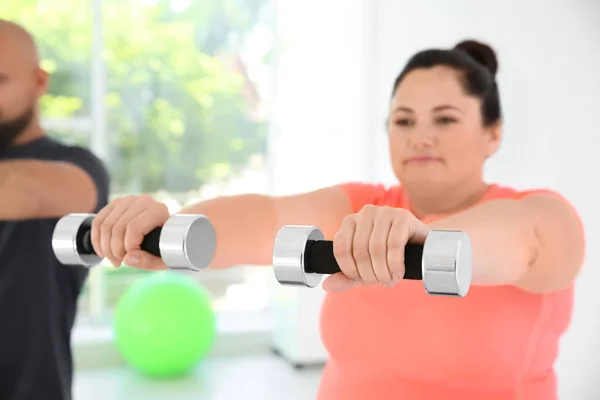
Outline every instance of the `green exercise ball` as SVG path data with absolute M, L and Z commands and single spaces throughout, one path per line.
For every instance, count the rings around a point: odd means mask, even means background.
M 169 378 L 184 375 L 192 369 L 210 350 L 216 335 L 216 318 L 211 306 L 210 296 L 200 284 L 186 276 L 161 270 L 139 279 L 130 286 L 120 299 L 115 310 L 114 323 L 117 347 L 128 363 L 145 375 L 155 378 Z

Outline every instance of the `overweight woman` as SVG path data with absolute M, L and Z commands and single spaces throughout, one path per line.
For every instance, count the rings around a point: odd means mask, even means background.
M 331 356 L 322 375 L 318 400 L 441 399 L 482 400 L 553 400 L 558 397 L 554 367 L 559 340 L 570 322 L 573 300 L 573 284 L 582 264 L 584 249 L 583 229 L 576 211 L 558 193 L 542 189 L 520 190 L 483 180 L 484 162 L 498 150 L 502 137 L 502 113 L 496 76 L 497 62 L 493 49 L 482 43 L 464 40 L 453 48 L 423 50 L 412 57 L 394 83 L 389 110 L 388 130 L 391 161 L 398 183 L 390 187 L 360 182 L 345 183 L 283 198 L 252 194 L 216 198 L 189 206 L 181 212 L 204 214 L 212 221 L 217 233 L 217 249 L 211 268 L 223 268 L 243 264 L 270 265 L 275 235 L 282 226 L 292 224 L 318 226 L 334 244 L 334 254 L 343 272 L 328 277 L 322 284 L 327 293 L 321 316 L 322 337 Z M 428 296 L 419 281 L 404 280 L 403 248 L 407 242 L 422 243 L 432 229 L 462 230 L 469 234 L 473 249 L 473 284 L 465 299 Z M 165 269 L 161 260 L 139 249 L 144 235 L 170 218 L 166 206 L 144 195 L 118 198 L 101 211 L 93 222 L 92 241 L 96 251 L 117 266 L 122 264 L 150 270 Z

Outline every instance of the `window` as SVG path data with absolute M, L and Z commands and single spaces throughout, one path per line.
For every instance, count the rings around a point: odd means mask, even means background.
M 272 82 L 272 10 L 269 0 L 23 0 L 3 5 L 0 16 L 21 24 L 31 31 L 38 43 L 44 66 L 52 75 L 48 94 L 42 100 L 43 123 L 50 136 L 88 147 L 104 160 L 112 178 L 112 198 L 133 193 L 151 193 L 174 212 L 192 202 L 224 194 L 269 191 L 269 180 L 266 161 L 269 104 Z M 192 274 L 212 293 L 216 311 L 262 309 L 267 303 L 265 286 L 268 269 L 239 267 L 223 271 L 204 271 Z M 125 267 L 116 269 L 105 264 L 93 268 L 80 301 L 80 317 L 105 321 L 121 295 L 132 282 L 147 272 Z

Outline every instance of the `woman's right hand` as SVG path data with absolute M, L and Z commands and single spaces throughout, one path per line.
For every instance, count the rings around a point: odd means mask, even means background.
M 91 239 L 95 252 L 101 257 L 106 257 L 116 268 L 123 264 L 133 267 L 149 270 L 167 269 L 161 258 L 141 250 L 141 244 L 145 235 L 157 227 L 163 226 L 170 217 L 168 209 L 164 203 L 157 202 L 149 194 L 140 196 L 129 196 L 118 198 L 112 201 L 97 214 L 92 223 Z

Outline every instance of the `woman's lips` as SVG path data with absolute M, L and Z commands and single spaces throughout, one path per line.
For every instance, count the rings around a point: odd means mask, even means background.
M 438 157 L 431 156 L 427 155 L 420 155 L 422 156 L 417 156 L 411 157 L 405 160 L 405 164 L 414 163 L 424 163 L 441 161 L 442 160 Z

